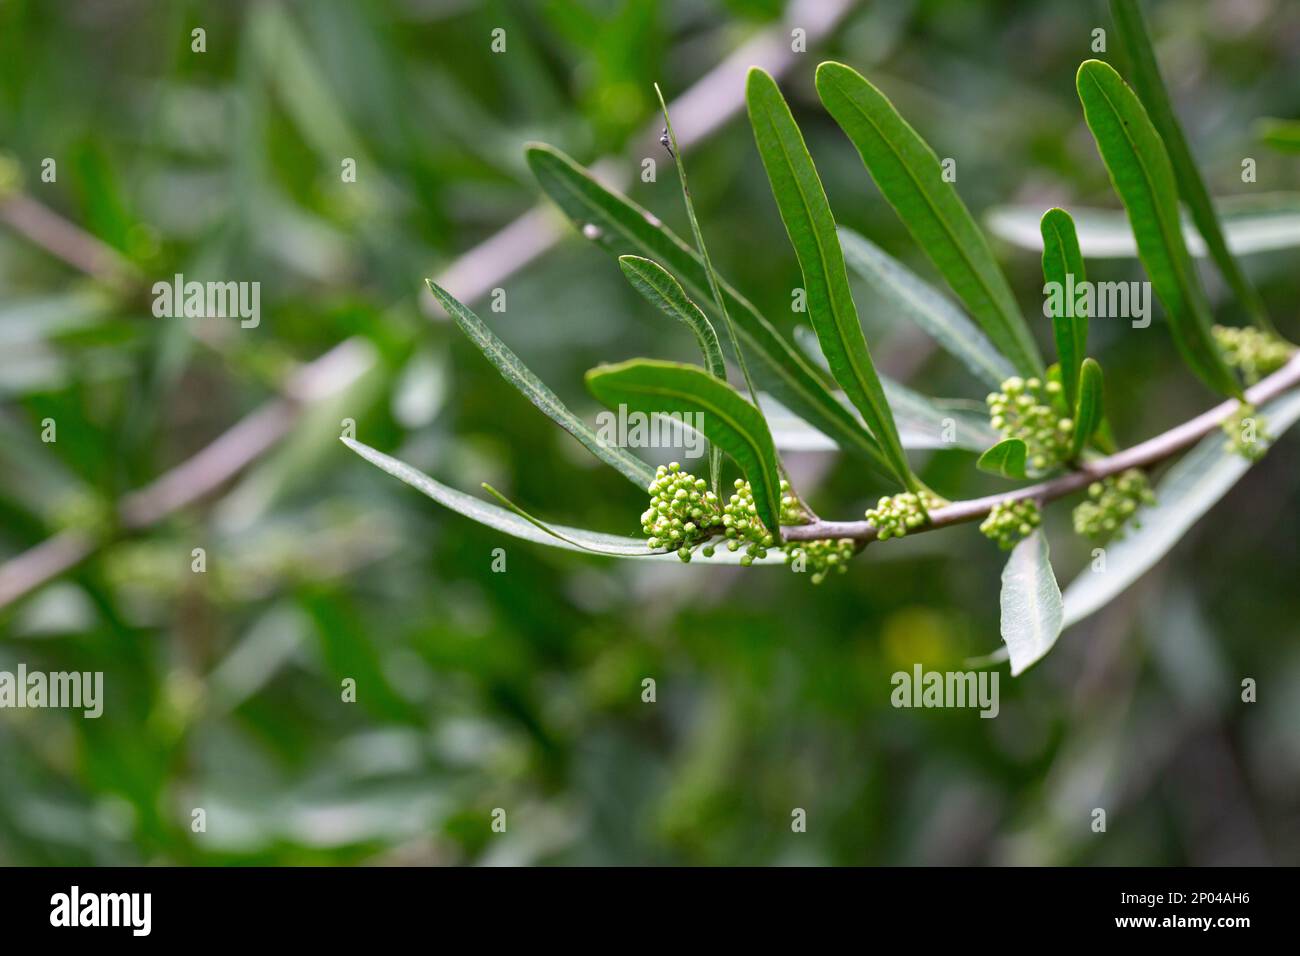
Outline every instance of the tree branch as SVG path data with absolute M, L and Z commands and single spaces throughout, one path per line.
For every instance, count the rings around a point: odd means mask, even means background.
M 1145 468 L 1169 458 L 1195 443 L 1214 430 L 1236 410 L 1239 403 L 1233 398 L 1167 431 L 1130 448 L 1106 457 L 1082 463 L 1078 469 L 1046 481 L 995 495 L 955 502 L 930 511 L 930 522 L 908 532 L 914 534 L 975 520 L 986 516 L 995 505 L 1007 500 L 1035 499 L 1041 502 L 1051 501 L 1086 487 L 1092 482 L 1131 468 Z M 782 527 L 782 536 L 788 540 L 850 538 L 863 543 L 876 539 L 876 527 L 869 521 L 838 522 L 821 520 L 805 525 Z M 1300 384 L 1300 355 L 1299 351 L 1284 367 L 1246 391 L 1251 404 L 1262 405 Z
M 287 396 L 274 399 L 242 419 L 201 451 L 119 502 L 119 520 L 125 530 L 142 530 L 215 491 L 293 431 L 305 404 L 343 389 L 361 373 L 355 361 L 360 342 L 348 339 L 297 370 L 285 388 Z M 750 63 L 760 63 L 778 77 L 800 56 L 791 50 L 789 27 L 804 27 L 809 43 L 822 39 L 851 8 L 857 0 L 800 0 L 792 6 L 786 22 L 760 32 L 696 82 L 672 104 L 684 143 L 694 143 L 710 135 L 741 110 L 744 73 Z M 462 301 L 474 301 L 546 251 L 566 234 L 545 204 L 539 204 L 483 242 L 462 254 L 437 275 L 438 284 L 456 289 Z M 0 197 L 0 220 L 63 261 L 107 285 L 139 280 L 138 271 L 108 246 L 25 194 Z M 69 529 L 0 563 L 0 609 L 79 564 L 96 551 L 101 542 L 82 532 Z M 425 289 L 420 302 L 429 317 L 440 317 L 442 312 Z M 607 159 L 596 165 L 613 179 L 618 165 Z M 658 121 L 643 136 L 657 140 Z

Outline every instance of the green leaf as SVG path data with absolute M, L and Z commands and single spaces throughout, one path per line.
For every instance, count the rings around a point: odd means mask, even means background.
M 998 441 L 1000 436 L 990 427 L 986 405 L 979 401 L 945 398 L 931 398 L 885 376 L 881 376 L 880 380 L 898 428 L 904 449 L 960 449 L 982 451 Z M 761 404 L 779 450 L 825 450 L 835 445 L 779 405 L 774 413 L 786 416 L 780 427 L 773 419 L 774 412 L 770 398 Z M 801 325 L 795 328 L 795 340 L 816 363 L 824 365 L 825 361 L 812 329 Z
M 1300 247 L 1300 195 L 1292 192 L 1225 197 L 1216 202 L 1230 248 L 1238 256 Z M 1138 250 L 1127 214 L 1122 210 L 1073 207 L 1072 213 L 1082 254 L 1088 259 L 1129 259 L 1138 257 Z M 1040 206 L 1008 205 L 991 209 L 986 219 L 990 230 L 1005 241 L 1032 251 L 1041 251 Z M 1182 224 L 1183 241 L 1192 257 L 1203 258 L 1208 255 L 1208 250 L 1193 223 L 1186 219 Z
M 481 487 L 500 502 L 508 510 L 551 537 L 579 549 L 613 557 L 628 557 L 627 552 L 605 550 L 589 542 L 585 542 L 563 532 L 556 526 L 549 524 L 534 516 L 508 498 L 488 483 L 482 483 Z M 647 556 L 654 553 L 648 549 L 635 556 Z
M 1226 451 L 1224 436 L 1216 428 L 1170 468 L 1155 489 L 1156 504 L 1138 511 L 1139 527 L 1130 527 L 1124 536 L 1107 544 L 1104 571 L 1086 569 L 1065 589 L 1065 627 L 1075 624 L 1105 606 L 1155 565 L 1247 472 L 1251 464 L 1239 455 Z M 1278 438 L 1300 419 L 1300 392 L 1292 392 L 1262 407 L 1260 415 L 1267 418 L 1270 433 Z
M 699 255 L 645 209 L 599 184 L 588 172 L 558 150 L 542 144 L 532 144 L 527 151 L 528 163 L 543 189 L 586 237 L 613 255 L 634 254 L 660 262 L 675 275 L 697 302 L 706 303 L 710 298 L 708 274 Z M 852 412 L 833 397 L 823 380 L 800 354 L 784 340 L 754 306 L 721 278 L 721 291 L 744 344 L 756 360 L 754 373 L 759 385 L 849 453 L 872 463 L 883 475 L 893 474 L 878 444 Z
M 1138 0 L 1110 0 L 1110 8 L 1122 45 L 1128 56 L 1137 93 L 1167 150 L 1178 190 L 1221 273 L 1254 323 L 1262 329 L 1277 334 L 1260 297 L 1229 250 L 1218 216 L 1171 104 L 1162 78 Z
M 864 237 L 842 225 L 838 231 L 843 252 L 849 268 L 871 286 L 892 314 L 912 320 L 943 348 L 960 361 L 982 382 L 994 388 L 1015 374 L 1015 369 L 966 315 L 944 295 L 901 263 Z
M 700 309 L 691 301 L 675 278 L 655 262 L 641 257 L 626 255 L 619 257 L 620 267 L 631 285 L 645 298 L 668 316 L 686 324 L 695 335 L 707 369 L 715 377 L 725 382 L 727 378 L 725 363 L 718 336 L 712 325 Z M 715 494 L 719 491 L 720 448 L 710 446 L 710 482 Z
M 1079 69 L 1076 83 L 1086 120 L 1114 186 L 1127 211 L 1138 246 L 1139 256 L 1168 315 L 1176 344 L 1192 371 L 1217 392 L 1241 398 L 1241 388 L 1231 370 L 1224 362 L 1210 334 L 1209 308 L 1182 238 L 1178 209 L 1178 196 L 1168 155 L 1141 102 L 1113 68 L 1098 60 L 1086 60 Z
M 717 334 L 707 317 L 687 296 L 683 288 L 672 275 L 652 260 L 630 255 L 619 256 L 620 267 L 631 285 L 647 300 L 666 315 L 687 325 L 694 334 L 701 351 L 705 366 L 716 378 L 727 381 L 723 354 Z
M 610 408 L 625 406 L 630 410 L 650 414 L 681 415 L 689 426 L 695 427 L 735 461 L 752 486 L 754 504 L 764 525 L 779 541 L 780 535 L 779 512 L 780 494 L 776 455 L 770 432 L 761 412 L 729 386 L 696 366 L 656 360 L 638 359 L 614 365 L 602 365 L 587 372 L 586 381 L 591 393 Z
M 689 187 L 682 153 L 678 144 L 665 99 L 657 82 L 654 86 L 665 121 L 665 130 L 672 158 L 677 172 L 683 198 L 696 247 L 704 266 L 714 304 L 722 318 L 751 398 L 757 404 L 758 394 L 751 377 L 726 304 L 726 300 L 721 291 L 719 279 L 710 259 L 696 213 Z
M 1022 479 L 1026 477 L 1027 445 L 1022 439 L 1009 438 L 1001 441 L 984 452 L 977 461 L 977 467 L 985 472 L 1007 478 Z
M 914 238 L 994 344 L 1025 375 L 1042 375 L 1043 363 L 1009 285 L 985 239 L 952 183 L 945 181 L 937 155 L 878 89 L 850 67 L 829 61 L 818 66 L 816 84 L 822 102 L 858 150 L 872 178 Z
M 1018 543 L 1012 551 L 1002 573 L 1000 598 L 1001 616 L 1000 629 L 1010 660 L 1012 676 L 1018 676 L 1044 656 L 1054 645 L 1063 628 L 1063 605 L 1062 596 L 1050 563 L 1048 541 L 1040 528 Z
M 1068 406 L 1074 406 L 1078 396 L 1080 368 L 1087 351 L 1088 316 L 1074 314 L 1077 310 L 1072 291 L 1086 281 L 1086 272 L 1073 221 L 1068 213 L 1058 208 L 1051 208 L 1043 215 L 1040 225 L 1043 244 L 1042 266 L 1045 283 L 1044 294 L 1050 295 L 1047 286 L 1054 284 L 1061 290 L 1059 315 L 1051 315 L 1063 388 Z
M 477 346 L 508 382 L 515 386 L 526 398 L 591 451 L 594 455 L 620 472 L 643 491 L 654 478 L 654 469 L 622 448 L 605 444 L 585 422 L 565 406 L 560 400 L 487 326 L 478 316 L 431 280 L 426 280 L 430 290 L 468 338 Z
M 1082 365 L 1078 396 L 1074 411 L 1074 427 L 1070 456 L 1071 460 L 1077 459 L 1101 422 L 1103 415 L 1103 377 L 1100 365 L 1093 358 L 1086 358 Z
M 1300 153 L 1300 121 L 1271 118 L 1264 118 L 1257 121 L 1256 126 L 1256 135 L 1261 142 L 1281 152 L 1292 153 Z
M 748 111 L 755 138 L 777 205 L 798 259 L 804 279 L 810 320 L 832 373 L 884 451 L 899 482 L 914 493 L 921 489 L 907 462 L 892 415 L 873 364 L 849 288 L 847 270 L 827 198 L 801 134 L 773 78 L 758 68 L 749 70 L 746 94 Z
M 407 464 L 355 440 L 343 438 L 342 442 L 363 458 L 444 506 L 483 525 L 522 540 L 570 551 L 599 553 L 624 558 L 681 563 L 675 552 L 648 552 L 645 540 L 561 525 L 549 525 L 546 531 L 541 530 L 533 521 L 441 483 Z M 692 564 L 739 565 L 743 552 L 731 552 L 719 547 L 713 557 L 707 558 L 700 554 L 693 556 Z M 754 564 L 781 565 L 785 556 L 773 549 L 765 559 L 755 559 Z M 555 537 L 556 531 L 564 537 Z

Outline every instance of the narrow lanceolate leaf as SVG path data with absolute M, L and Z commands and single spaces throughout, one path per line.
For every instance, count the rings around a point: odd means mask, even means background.
M 746 94 L 747 107 L 757 146 L 782 218 L 799 261 L 804 280 L 810 320 L 834 378 L 840 384 L 885 453 L 898 480 L 909 490 L 920 491 L 920 485 L 910 471 L 891 413 L 868 350 L 848 282 L 847 270 L 829 204 L 802 136 L 773 78 L 758 68 L 749 71 Z
M 1070 456 L 1072 460 L 1078 457 L 1099 426 L 1103 416 L 1103 377 L 1100 365 L 1093 358 L 1087 358 L 1083 362 L 1079 385 L 1078 397 L 1074 407 L 1074 427 Z
M 1080 308 L 1073 290 L 1086 281 L 1085 263 L 1080 249 L 1073 221 L 1068 213 L 1058 208 L 1051 208 L 1043 215 L 1040 226 L 1043 245 L 1042 266 L 1045 283 L 1044 295 L 1048 297 L 1049 309 L 1061 372 L 1061 379 L 1067 402 L 1072 407 L 1077 400 L 1081 364 L 1086 354 L 1088 330 L 1087 308 Z M 1053 285 L 1060 292 L 1054 295 Z
M 487 326 L 478 316 L 431 280 L 426 280 L 431 292 L 460 328 L 509 383 L 513 385 L 538 408 L 591 451 L 594 455 L 620 472 L 643 491 L 654 478 L 654 469 L 624 449 L 606 444 L 585 422 L 563 404 L 560 400 Z
M 1140 259 L 1168 315 L 1175 342 L 1190 368 L 1210 387 L 1223 394 L 1241 397 L 1241 389 L 1231 369 L 1225 364 L 1211 336 L 1209 307 L 1181 235 L 1177 190 L 1170 162 L 1162 141 L 1137 96 L 1108 63 L 1089 59 L 1079 67 L 1076 83 L 1086 119 L 1115 189 L 1126 208 L 1136 240 Z
M 544 531 L 531 520 L 439 482 L 415 468 L 358 441 L 343 437 L 342 442 L 360 456 L 445 507 L 485 526 L 522 540 L 570 551 L 595 552 L 611 556 L 632 559 L 681 563 L 675 552 L 648 552 L 645 540 L 561 525 L 548 525 Z M 744 552 L 731 552 L 719 547 L 712 558 L 695 553 L 691 563 L 738 565 Z M 755 559 L 754 564 L 780 565 L 784 556 L 773 550 L 765 559 Z
M 983 402 L 946 398 L 931 398 L 883 375 L 880 380 L 898 428 L 904 449 L 959 449 L 982 451 L 999 440 L 999 435 L 989 425 L 987 409 Z M 833 444 L 796 418 L 787 410 L 778 406 L 777 410 L 784 418 L 780 429 L 774 419 L 769 399 L 760 405 L 768 419 L 778 450 L 824 450 L 834 448 Z M 813 330 L 801 325 L 795 328 L 795 340 L 813 361 L 824 367 L 825 361 Z
M 822 102 L 858 150 L 876 184 L 915 239 L 993 343 L 1022 374 L 1042 376 L 1043 362 L 1005 276 L 996 262 L 984 236 L 951 182 L 946 181 L 937 155 L 877 88 L 848 66 L 828 61 L 817 68 L 816 85 Z
M 1100 610 L 1156 564 L 1225 495 L 1247 471 L 1251 464 L 1239 455 L 1226 451 L 1223 435 L 1215 429 L 1171 467 L 1155 489 L 1156 503 L 1138 512 L 1139 525 L 1107 545 L 1104 566 L 1084 570 L 1065 590 L 1065 626 L 1070 626 Z M 1259 414 L 1267 419 L 1269 432 L 1278 437 L 1300 419 L 1300 393 L 1290 393 L 1264 406 Z
M 619 257 L 620 267 L 631 285 L 652 304 L 665 314 L 687 325 L 694 334 L 702 354 L 705 366 L 713 376 L 725 382 L 727 378 L 724 359 L 717 333 L 703 312 L 691 301 L 675 278 L 655 262 L 641 257 L 626 255 Z M 721 450 L 714 446 L 710 446 L 710 481 L 715 493 L 719 492 L 719 474 Z
M 1021 479 L 1026 477 L 1027 445 L 1022 439 L 1009 438 L 1001 441 L 984 452 L 977 461 L 977 467 L 985 472 L 1007 478 Z
M 697 250 L 704 266 L 715 306 L 722 319 L 741 370 L 751 399 L 757 404 L 758 394 L 751 377 L 727 307 L 726 300 L 722 293 L 719 279 L 710 259 L 695 209 L 688 182 L 684 161 L 662 91 L 656 82 L 654 88 L 660 103 L 665 122 L 664 130 L 678 177 L 688 218 Z
M 1255 324 L 1268 331 L 1275 332 L 1261 299 L 1229 249 L 1216 211 L 1207 188 L 1199 172 L 1180 124 L 1175 114 L 1162 78 L 1138 0 L 1110 0 L 1110 7 L 1122 45 L 1128 56 L 1135 88 L 1166 148 L 1174 173 L 1177 187 L 1218 268 Z
M 995 389 L 1015 373 L 1015 369 L 962 310 L 931 285 L 860 234 L 841 226 L 838 231 L 843 252 L 849 269 L 867 283 L 892 314 L 913 321 L 941 347 L 964 364 L 981 382 Z
M 637 256 L 625 255 L 619 257 L 620 267 L 631 285 L 647 300 L 666 315 L 687 325 L 694 334 L 701 351 L 705 366 L 716 378 L 726 381 L 726 370 L 721 346 L 715 329 L 703 312 L 689 299 L 681 285 L 674 277 L 654 261 Z
M 1237 257 L 1300 246 L 1300 196 L 1295 193 L 1266 193 L 1225 197 L 1216 202 L 1229 247 Z M 1127 215 L 1123 210 L 1073 207 L 1072 212 L 1082 253 L 1088 260 L 1137 258 L 1138 250 Z M 992 233 L 1021 248 L 1037 251 L 1042 249 L 1039 207 L 1021 204 L 997 207 L 989 211 L 986 221 Z M 1209 253 L 1194 224 L 1184 218 L 1182 232 L 1187 251 L 1195 258 L 1205 258 Z
M 1000 599 L 1001 613 L 1001 634 L 1008 651 L 1012 676 L 1018 676 L 1044 656 L 1054 645 L 1063 627 L 1063 607 L 1062 596 L 1050 563 L 1047 539 L 1040 528 L 1016 545 L 1003 569 Z
M 622 406 L 641 413 L 679 416 L 735 460 L 751 486 L 758 515 L 769 531 L 779 539 L 779 480 L 774 445 L 762 412 L 730 387 L 696 366 L 656 360 L 638 359 L 618 364 L 600 366 L 587 372 L 586 381 L 592 395 L 611 408 Z
M 508 498 L 491 485 L 485 482 L 481 486 L 486 492 L 496 499 L 509 511 L 551 537 L 580 549 L 614 557 L 628 557 L 628 553 L 624 551 L 608 551 L 596 546 L 590 539 L 585 541 L 564 532 L 557 526 L 547 523 L 536 517 Z M 631 555 L 633 556 L 646 556 L 652 553 L 647 547 L 645 551 Z
M 582 233 L 599 247 L 615 255 L 632 254 L 656 260 L 675 275 L 695 301 L 712 308 L 709 276 L 700 256 L 648 211 L 597 182 L 591 174 L 555 148 L 535 143 L 527 149 L 528 163 L 543 189 Z M 847 452 L 872 463 L 882 474 L 891 475 L 890 467 L 874 438 L 849 410 L 832 396 L 824 381 L 803 356 L 786 342 L 748 300 L 720 277 L 719 285 L 743 345 L 755 360 L 753 371 L 758 384 Z

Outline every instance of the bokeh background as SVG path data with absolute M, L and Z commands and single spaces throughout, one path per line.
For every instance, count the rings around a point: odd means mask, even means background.
M 624 563 L 509 540 L 438 506 L 359 459 L 336 439 L 346 418 L 361 439 L 469 492 L 486 480 L 552 520 L 633 535 L 644 500 L 514 392 L 420 293 L 423 277 L 441 275 L 575 409 L 595 415 L 580 378 L 592 364 L 640 355 L 692 359 L 690 334 L 655 317 L 606 258 L 553 216 L 522 161 L 526 141 L 545 140 L 632 183 L 629 194 L 685 234 L 680 193 L 655 139 L 654 80 L 675 98 L 748 42 L 788 48 L 790 27 L 825 18 L 835 2 L 787 12 L 779 0 L 159 2 L 0 3 L 0 132 L 8 221 L 0 225 L 0 553 L 13 586 L 16 557 L 53 537 L 66 568 L 0 609 L 0 669 L 103 670 L 106 713 L 95 721 L 65 711 L 0 710 L 0 864 L 559 864 L 1300 863 L 1300 439 L 1287 438 L 1153 571 L 1018 680 L 1001 673 L 1001 714 L 891 708 L 889 675 L 914 664 L 951 669 L 997 648 L 1000 555 L 972 525 L 873 548 L 820 589 L 788 571 Z M 1116 206 L 1074 96 L 1074 71 L 1109 18 L 1102 2 L 861 1 L 792 60 L 782 81 L 841 220 L 934 277 L 811 89 L 818 60 L 842 58 L 879 84 L 942 155 L 958 158 L 958 188 L 978 216 L 1003 203 Z M 1300 161 L 1260 145 L 1253 120 L 1300 112 L 1300 6 L 1285 0 L 1189 0 L 1146 4 L 1164 70 L 1203 172 L 1217 196 L 1300 189 Z M 788 333 L 797 271 L 743 116 L 740 82 L 715 85 L 678 126 L 715 127 L 687 150 L 694 193 L 716 265 Z M 1158 323 L 1144 333 L 1093 323 L 1117 437 L 1131 444 L 1208 406 Z M 983 391 L 959 364 L 878 309 L 864 290 L 858 304 L 881 368 L 931 395 L 979 400 Z M 147 286 L 179 271 L 191 278 L 260 281 L 262 323 L 153 318 Z M 811 452 L 786 457 L 798 485 L 822 515 L 851 518 L 888 488 L 853 462 Z M 1300 278 L 1293 249 L 1246 260 L 1283 332 L 1300 336 Z M 953 499 L 996 490 L 966 452 L 914 455 L 925 482 Z M 996 243 L 1028 316 L 1042 315 L 1037 255 Z M 1048 517 L 1058 577 L 1068 581 L 1088 559 L 1061 503 Z M 1090 262 L 1091 278 L 1140 279 L 1132 261 Z M 171 486 L 150 484 L 244 422 Z M 544 209 L 473 259 L 460 258 L 538 205 Z M 1202 270 L 1226 322 L 1238 318 L 1210 270 Z M 506 291 L 506 312 L 491 313 L 477 281 Z M 660 160 L 658 182 L 635 180 L 644 156 Z M 1240 182 L 1242 156 L 1258 160 L 1258 184 Z M 1259 681 L 1259 703 L 1240 703 L 1242 678 Z M 340 702 L 340 681 L 358 681 L 357 703 Z M 792 809 L 807 810 L 807 833 L 791 833 Z M 641 702 L 644 677 L 657 680 L 657 703 Z M 356 160 L 357 183 L 341 182 L 342 159 Z M 493 29 L 506 29 L 506 53 L 490 52 Z M 41 182 L 43 158 L 57 160 L 57 181 Z M 489 828 L 496 807 L 508 812 L 504 835 Z M 1107 832 L 1091 830 L 1095 807 L 1107 810 Z M 45 418 L 57 422 L 57 442 L 40 441 Z

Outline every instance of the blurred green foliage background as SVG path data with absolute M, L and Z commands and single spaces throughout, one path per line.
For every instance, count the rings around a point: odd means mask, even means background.
M 1001 672 L 1001 715 L 892 709 L 890 675 L 915 664 L 948 669 L 997 648 L 1000 554 L 971 526 L 874 547 L 820 589 L 787 572 L 621 563 L 513 542 L 441 508 L 361 461 L 337 441 L 343 418 L 357 421 L 357 437 L 467 491 L 488 480 L 539 515 L 632 535 L 645 502 L 511 389 L 449 322 L 424 310 L 421 282 L 543 200 L 522 159 L 526 141 L 544 139 L 587 163 L 609 154 L 635 199 L 686 234 L 677 182 L 654 142 L 654 80 L 673 98 L 763 30 L 789 45 L 778 0 L 159 2 L 0 2 L 0 146 L 26 194 L 105 242 L 128 264 L 126 285 L 86 277 L 13 229 L 0 227 L 0 562 L 68 528 L 102 535 L 88 559 L 0 612 L 0 669 L 103 670 L 107 702 L 98 721 L 63 711 L 0 710 L 0 862 L 11 864 L 437 863 L 742 864 L 746 863 L 1300 863 L 1300 440 L 1284 439 L 1158 568 L 1104 612 L 1067 632 L 1048 660 L 1016 681 Z M 1002 202 L 1116 206 L 1074 96 L 1074 71 L 1109 18 L 1101 2 L 863 0 L 782 79 L 840 220 L 934 277 L 811 90 L 815 63 L 833 55 L 877 81 L 941 155 L 958 158 L 958 189 L 977 215 Z M 1217 195 L 1300 189 L 1300 162 L 1258 144 L 1252 120 L 1300 111 L 1300 6 L 1285 0 L 1190 0 L 1146 5 L 1170 87 L 1205 176 Z M 566 228 L 562 242 L 504 280 L 506 312 L 470 303 L 573 408 L 595 414 L 580 377 L 594 363 L 640 355 L 693 359 L 690 334 L 651 314 L 607 259 Z M 788 333 L 790 292 L 800 278 L 742 114 L 688 151 L 695 197 L 718 268 Z M 109 534 L 112 507 L 285 391 L 296 370 L 345 340 L 355 377 L 296 417 L 286 436 L 213 493 L 137 533 Z M 1157 324 L 1144 333 L 1093 323 L 1117 438 L 1129 445 L 1210 405 Z M 980 400 L 983 392 L 958 364 L 863 297 L 858 304 L 881 369 L 932 395 Z M 261 281 L 262 323 L 154 318 L 142 288 L 174 275 Z M 813 453 L 786 456 L 792 477 L 823 516 L 854 518 L 887 487 L 850 461 Z M 1300 336 L 1295 250 L 1253 255 L 1246 264 L 1284 333 Z M 952 499 L 996 490 L 967 452 L 914 455 L 925 481 Z M 1029 317 L 1042 316 L 1037 256 L 996 245 Z M 1060 504 L 1048 516 L 1058 576 L 1068 581 L 1089 559 Z M 1135 262 L 1089 263 L 1092 278 L 1140 279 Z M 1240 183 L 1241 157 L 1258 159 L 1258 186 Z M 658 182 L 637 182 L 642 157 L 659 159 Z M 1242 678 L 1259 681 L 1259 703 L 1240 703 Z M 1236 312 L 1204 268 L 1224 319 Z M 807 810 L 807 833 L 791 833 L 793 808 Z M 340 702 L 345 677 L 358 681 L 357 703 Z M 489 829 L 495 807 L 508 811 L 507 833 Z M 195 547 L 207 549 L 207 573 L 190 571 Z M 491 53 L 492 29 L 506 29 L 507 52 Z M 356 159 L 357 183 L 341 182 L 342 159 Z M 644 677 L 657 681 L 657 703 L 641 702 Z M 1091 831 L 1094 807 L 1107 809 L 1107 832 Z M 57 160 L 57 181 L 41 182 L 43 158 Z M 39 440 L 44 419 L 56 420 L 57 442 Z M 192 809 L 206 810 L 206 832 L 191 831 Z

